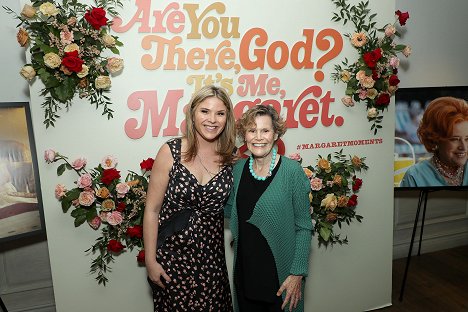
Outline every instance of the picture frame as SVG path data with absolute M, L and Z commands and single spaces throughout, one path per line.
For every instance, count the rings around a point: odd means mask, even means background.
M 45 225 L 36 151 L 29 102 L 0 102 L 0 243 L 32 235 L 37 235 L 45 233 Z
M 432 157 L 432 154 L 428 152 L 420 140 L 417 133 L 418 126 L 424 112 L 428 104 L 433 100 L 439 97 L 444 97 L 448 96 L 463 99 L 468 102 L 468 86 L 439 86 L 435 87 L 425 87 L 403 88 L 398 89 L 395 95 L 395 133 L 394 156 L 394 190 L 424 190 L 428 191 L 445 189 L 450 190 L 468 190 L 468 186 L 435 186 L 431 185 L 415 187 L 406 187 L 400 186 L 401 181 L 406 171 L 413 165 L 425 159 Z

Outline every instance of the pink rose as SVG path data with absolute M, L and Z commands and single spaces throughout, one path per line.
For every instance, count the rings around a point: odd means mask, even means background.
M 107 213 L 106 218 L 108 223 L 114 226 L 119 224 L 122 223 L 123 219 L 122 215 L 121 213 L 117 211 L 115 211 Z
M 65 45 L 71 44 L 73 41 L 74 37 L 73 32 L 67 29 L 62 31 L 61 30 L 60 35 L 61 43 Z
M 359 94 L 359 98 L 362 100 L 366 99 L 367 95 L 367 91 L 364 89 L 360 89 Z
M 398 57 L 393 56 L 393 57 L 390 58 L 389 63 L 392 68 L 395 69 L 399 67 L 400 61 Z
M 318 178 L 312 178 L 310 182 L 311 188 L 312 190 L 317 191 L 321 190 L 323 188 L 322 179 Z
M 79 170 L 86 166 L 87 162 L 87 160 L 86 159 L 81 157 L 73 161 L 71 165 L 75 170 Z
M 297 160 L 295 161 L 301 162 L 302 160 L 302 158 L 300 154 L 298 153 L 293 153 L 288 156 L 288 157 L 293 160 Z
M 88 221 L 88 223 L 92 229 L 96 230 L 100 227 L 101 223 L 101 220 L 99 216 L 94 217 L 91 221 Z
M 77 182 L 78 187 L 81 188 L 86 188 L 91 186 L 92 184 L 92 176 L 88 173 L 87 173 L 80 176 Z
M 103 169 L 110 169 L 115 168 L 118 162 L 116 158 L 115 157 L 111 155 L 108 155 L 104 157 L 101 162 L 101 165 Z
M 55 190 L 55 196 L 57 199 L 61 199 L 65 195 L 67 191 L 64 185 L 60 184 L 57 184 Z
M 346 96 L 341 99 L 341 100 L 344 105 L 348 107 L 352 107 L 354 106 L 354 102 L 351 96 Z
M 396 30 L 395 26 L 394 26 L 390 24 L 388 24 L 385 28 L 385 36 L 389 37 L 393 36 L 396 32 Z
M 99 217 L 100 218 L 102 222 L 107 222 L 107 212 L 100 212 Z
M 125 196 L 130 189 L 129 185 L 126 183 L 118 183 L 116 186 L 117 193 L 118 193 L 117 197 L 120 198 L 126 197 Z
M 55 161 L 56 153 L 55 151 L 51 149 L 46 149 L 44 153 L 44 158 L 47 163 L 51 163 Z
M 80 193 L 78 200 L 80 205 L 85 206 L 90 206 L 94 203 L 95 199 L 94 193 L 90 191 L 84 191 Z

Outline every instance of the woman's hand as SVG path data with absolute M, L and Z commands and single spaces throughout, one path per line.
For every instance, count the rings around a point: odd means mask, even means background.
M 277 293 L 277 296 L 281 296 L 286 289 L 286 295 L 281 308 L 283 311 L 289 301 L 289 310 L 291 311 L 296 307 L 298 303 L 301 299 L 301 288 L 302 280 L 303 276 L 293 275 L 289 275 L 282 284 L 280 288 Z
M 146 266 L 149 279 L 153 282 L 160 287 L 164 289 L 165 287 L 161 278 L 162 276 L 166 282 L 170 282 L 171 280 L 162 267 L 157 261 L 150 263 L 146 263 Z

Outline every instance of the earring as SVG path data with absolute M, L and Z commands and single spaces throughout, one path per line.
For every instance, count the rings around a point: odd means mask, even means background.
M 433 152 L 437 151 L 439 149 L 438 145 L 435 145 L 433 148 Z

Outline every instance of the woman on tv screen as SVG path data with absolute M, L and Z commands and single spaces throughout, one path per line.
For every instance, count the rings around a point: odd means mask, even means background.
M 428 152 L 432 154 L 432 157 L 421 161 L 410 167 L 406 172 L 401 183 L 400 187 L 421 187 L 444 186 L 468 186 L 468 165 L 467 161 L 468 157 L 468 104 L 465 100 L 453 97 L 440 97 L 433 100 L 427 107 L 418 128 L 417 133 L 420 140 Z

